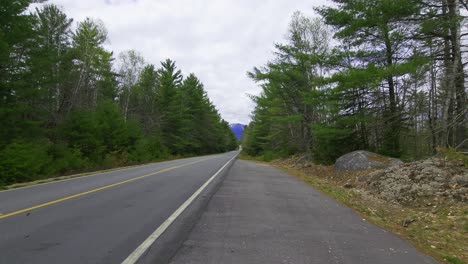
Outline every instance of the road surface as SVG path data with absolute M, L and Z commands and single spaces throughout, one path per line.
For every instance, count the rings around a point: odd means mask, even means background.
M 238 153 L 231 152 L 225 154 L 170 161 L 96 175 L 18 189 L 0 192 L 0 263 L 8 264 L 13 263 L 121 263 L 182 204 L 215 173 Z
M 0 263 L 123 263 L 194 263 L 198 264 L 241 263 L 360 263 L 436 263 L 433 259 L 419 252 L 402 239 L 361 219 L 355 212 L 318 192 L 309 186 L 293 177 L 268 166 L 245 161 L 234 161 L 237 152 L 158 163 L 46 184 L 0 192 Z
M 269 263 L 320 264 L 334 263 L 353 264 L 409 264 L 436 263 L 433 259 L 419 252 L 405 241 L 394 235 L 363 220 L 358 214 L 293 177 L 271 167 L 245 161 L 236 161 L 217 192 L 212 198 L 202 216 L 181 248 L 172 260 L 172 264 L 190 263 L 203 264 Z

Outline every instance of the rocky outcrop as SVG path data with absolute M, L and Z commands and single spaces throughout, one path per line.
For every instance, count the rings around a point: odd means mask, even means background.
M 462 164 L 452 163 L 435 159 L 429 159 L 424 161 L 408 163 L 401 166 L 396 166 L 374 172 L 368 175 L 367 182 L 368 190 L 386 200 L 406 204 L 422 199 L 426 200 L 438 197 L 443 198 L 448 198 L 457 201 L 465 202 L 468 201 L 468 177 L 467 170 Z
M 463 175 L 456 175 L 456 176 L 452 178 L 452 182 L 457 184 L 462 187 L 468 187 L 468 172 L 467 172 Z
M 386 168 L 395 165 L 403 164 L 403 162 L 397 159 L 392 158 L 380 155 L 372 152 L 359 150 L 360 151 L 355 151 L 344 155 L 337 159 L 335 165 L 336 170 L 363 170 L 377 168 Z

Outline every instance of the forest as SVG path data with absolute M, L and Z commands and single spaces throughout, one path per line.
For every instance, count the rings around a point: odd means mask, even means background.
M 248 155 L 259 157 L 265 160 L 296 154 L 323 164 L 333 163 L 337 157 L 354 150 L 367 150 L 406 160 L 415 160 L 433 155 L 442 150 L 464 152 L 468 149 L 467 134 L 467 96 L 466 81 L 467 47 L 466 37 L 468 33 L 466 25 L 467 3 L 462 0 L 375 0 L 371 1 L 355 0 L 333 0 L 326 6 L 315 8 L 316 17 L 308 17 L 299 12 L 294 14 L 289 25 L 286 42 L 275 44 L 274 57 L 264 65 L 252 69 L 247 75 L 263 88 L 261 94 L 251 96 L 256 106 L 243 138 L 243 148 Z
M 31 10 L 31 3 L 45 1 L 19 0 L 15 1 L 2 1 L 0 13 L 0 186 L 35 180 L 52 176 L 179 157 L 217 153 L 235 149 L 238 143 L 227 122 L 222 118 L 213 104 L 209 99 L 202 83 L 194 74 L 184 76 L 174 61 L 167 59 L 158 66 L 146 63 L 144 59 L 137 51 L 131 50 L 123 52 L 117 56 L 105 48 L 107 37 L 106 29 L 101 21 L 90 18 L 76 23 L 55 5 L 45 4 Z

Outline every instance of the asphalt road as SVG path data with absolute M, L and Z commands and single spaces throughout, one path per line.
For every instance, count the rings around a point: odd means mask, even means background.
M 67 180 L 18 189 L 0 192 L 0 263 L 121 263 L 194 193 L 222 167 L 238 153 L 231 152 L 224 154 L 193 158 L 159 163 Z M 157 263 L 157 258 L 151 261 Z
M 407 242 L 397 236 L 367 222 L 351 209 L 340 204 L 293 177 L 271 167 L 244 161 L 236 161 L 219 188 L 211 199 L 196 225 L 172 260 L 173 264 L 189 263 L 200 264 L 276 263 L 315 264 L 339 263 L 360 264 L 408 264 L 437 263 L 433 259 L 419 252 Z

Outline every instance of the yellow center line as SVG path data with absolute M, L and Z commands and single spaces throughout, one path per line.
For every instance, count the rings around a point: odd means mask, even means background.
M 189 163 L 171 167 L 155 172 L 147 174 L 134 178 L 115 183 L 104 186 L 87 191 L 76 194 L 58 199 L 37 205 L 27 208 L 8 213 L 4 214 L 0 214 L 0 219 L 1 219 L 16 215 L 29 211 L 52 205 L 86 195 L 117 186 L 135 181 L 152 176 L 179 168 L 191 165 L 197 163 L 205 161 L 214 158 L 205 159 Z

